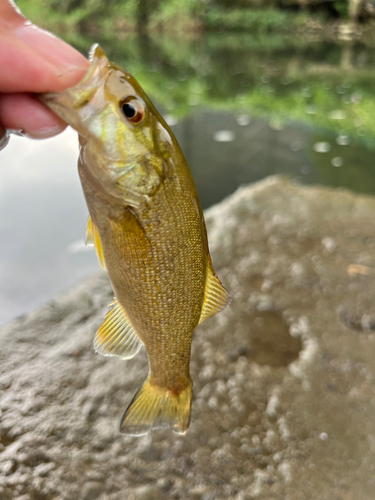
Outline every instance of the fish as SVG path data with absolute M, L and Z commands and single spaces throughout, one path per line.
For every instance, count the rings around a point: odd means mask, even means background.
M 147 353 L 149 369 L 147 378 L 126 409 L 120 424 L 120 433 L 136 436 L 145 434 L 155 429 L 171 429 L 179 434 L 185 434 L 189 426 L 192 395 L 192 382 L 189 370 L 192 334 L 199 323 L 224 309 L 230 301 L 229 295 L 213 270 L 208 245 L 206 227 L 193 179 L 182 152 L 172 132 L 133 76 L 114 63 L 109 62 L 99 45 L 94 45 L 89 53 L 90 65 L 85 76 L 77 85 L 63 92 L 43 94 L 39 97 L 50 109 L 78 132 L 80 147 L 78 170 L 89 213 L 86 230 L 86 243 L 94 245 L 99 264 L 107 272 L 115 297 L 94 339 L 94 350 L 105 356 L 116 356 L 125 360 L 134 357 L 144 345 Z

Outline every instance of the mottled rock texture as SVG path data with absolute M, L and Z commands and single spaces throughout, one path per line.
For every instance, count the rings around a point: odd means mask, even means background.
M 94 354 L 91 341 L 113 295 L 105 275 L 100 274 L 29 315 L 13 322 L 0 330 L 0 500 L 135 500 L 190 499 L 371 500 L 375 499 L 375 199 L 344 191 L 298 186 L 278 176 L 241 189 L 206 214 L 214 266 L 232 296 L 232 303 L 224 312 L 200 325 L 194 333 L 191 368 L 194 387 L 191 428 L 185 437 L 163 430 L 141 438 L 120 436 L 118 428 L 122 413 L 148 372 L 145 352 L 127 362 Z

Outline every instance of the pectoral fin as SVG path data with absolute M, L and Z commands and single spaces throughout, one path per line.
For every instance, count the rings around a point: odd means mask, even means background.
M 106 270 L 103 255 L 102 249 L 97 229 L 90 216 L 88 216 L 86 227 L 85 243 L 87 247 L 93 245 L 95 249 L 95 252 L 97 256 L 99 264 L 103 270 Z
M 116 299 L 109 305 L 113 307 L 107 314 L 103 323 L 97 332 L 94 341 L 94 349 L 99 353 L 106 356 L 117 356 L 123 359 L 129 359 L 135 356 L 142 347 L 142 343 L 137 336 L 129 320 L 125 311 Z
M 210 317 L 218 313 L 222 310 L 228 305 L 230 301 L 230 297 L 228 293 L 219 280 L 213 270 L 210 264 L 209 265 L 207 271 L 206 285 L 203 304 L 200 318 L 199 323 Z

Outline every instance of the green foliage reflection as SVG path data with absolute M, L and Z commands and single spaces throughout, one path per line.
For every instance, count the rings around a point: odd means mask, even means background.
M 239 30 L 243 29 L 262 32 L 271 30 L 285 32 L 307 21 L 309 16 L 303 11 L 295 13 L 289 9 L 280 10 L 276 7 L 290 7 L 289 0 L 285 3 L 272 0 L 236 0 L 229 2 L 218 0 L 108 0 L 104 2 L 99 0 L 55 0 L 51 2 L 47 0 L 17 0 L 17 4 L 28 18 L 32 19 L 35 23 L 53 30 L 63 27 L 81 31 L 87 29 L 96 31 L 103 29 L 134 31 L 140 31 L 189 32 L 193 30 Z M 303 0 L 294 0 L 296 7 L 301 8 Z
M 123 39 L 104 37 L 95 37 L 95 41 L 99 41 L 111 59 L 116 61 L 134 74 L 148 92 L 169 112 L 181 118 L 197 106 L 213 109 L 247 113 L 252 116 L 267 116 L 274 122 L 280 123 L 291 119 L 300 121 L 313 127 L 326 129 L 338 133 L 342 131 L 365 142 L 367 146 L 375 149 L 375 89 L 373 84 L 375 77 L 375 55 L 365 49 L 361 44 L 343 45 L 325 43 L 305 44 L 299 39 L 279 36 L 262 39 L 248 35 L 212 35 L 190 39 L 155 36 L 128 36 Z M 73 43 L 85 51 L 93 39 L 87 38 L 67 37 Z
M 211 35 L 205 37 L 181 38 L 177 39 L 164 36 L 128 36 L 123 39 L 104 37 L 98 40 L 110 57 L 135 75 L 145 89 L 163 109 L 165 113 L 180 119 L 195 113 L 196 109 L 224 110 L 237 114 L 247 114 L 252 117 L 267 118 L 274 129 L 281 128 L 284 123 L 295 121 L 305 124 L 317 132 L 312 141 L 329 140 L 333 149 L 329 155 L 314 152 L 310 147 L 310 158 L 320 177 L 327 184 L 344 186 L 362 192 L 375 192 L 375 179 L 373 171 L 373 156 L 375 148 L 375 54 L 359 43 L 342 45 L 323 42 L 311 44 L 305 43 L 300 39 L 280 35 L 268 37 L 229 34 Z M 337 168 L 331 165 L 332 157 L 345 155 L 345 168 Z M 347 135 L 350 139 L 350 145 L 335 148 L 336 138 L 340 135 Z M 80 44 L 81 48 L 88 46 L 87 39 Z

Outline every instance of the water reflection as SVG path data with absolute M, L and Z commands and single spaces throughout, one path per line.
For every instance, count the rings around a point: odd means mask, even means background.
M 375 193 L 375 173 L 373 167 L 375 144 L 375 53 L 361 43 L 337 44 L 322 42 L 308 43 L 300 39 L 283 37 L 254 38 L 250 35 L 213 35 L 202 37 L 171 39 L 161 36 L 129 36 L 125 38 L 81 36 L 71 34 L 64 37 L 85 53 L 92 42 L 99 41 L 109 56 L 134 74 L 158 105 L 178 139 L 193 173 L 203 207 L 207 207 L 229 195 L 240 185 L 280 172 L 304 182 L 341 186 L 367 193 Z M 87 213 L 76 172 L 77 147 L 74 131 L 68 132 L 50 141 L 35 142 L 13 137 L 10 145 L 0 153 L 0 238 L 0 323 L 31 309 L 97 269 L 94 253 L 85 251 L 82 240 Z
M 0 154 L 0 319 L 0 323 L 4 323 L 13 317 L 30 310 L 67 288 L 78 282 L 97 267 L 94 254 L 73 253 L 69 251 L 69 246 L 73 241 L 82 240 L 87 213 L 76 170 L 77 150 L 78 152 L 76 133 L 69 129 L 58 137 L 44 141 L 33 141 L 13 136 L 8 146 Z

